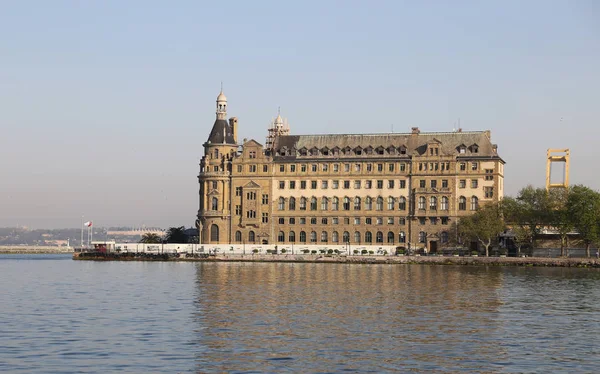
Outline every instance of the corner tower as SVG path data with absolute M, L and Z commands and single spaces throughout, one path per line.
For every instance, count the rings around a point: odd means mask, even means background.
M 200 242 L 209 244 L 228 243 L 231 214 L 230 210 L 231 184 L 231 160 L 235 157 L 237 150 L 237 118 L 232 118 L 227 122 L 227 99 L 222 90 L 216 99 L 216 119 L 208 138 L 204 145 L 204 154 L 200 163 L 200 172 L 198 176 L 200 197 L 197 224 L 199 231 Z

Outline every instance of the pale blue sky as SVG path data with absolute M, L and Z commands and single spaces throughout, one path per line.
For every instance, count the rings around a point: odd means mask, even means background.
M 407 131 L 414 125 L 425 131 L 451 131 L 459 116 L 464 130 L 490 130 L 506 163 L 506 191 L 514 195 L 524 184 L 544 185 L 546 148 L 571 148 L 571 181 L 599 189 L 598 162 L 600 158 L 600 1 L 271 1 L 0 1 L 0 174 L 0 226 L 26 225 L 34 228 L 79 227 L 81 215 L 98 225 L 159 226 L 193 225 L 198 206 L 198 161 L 215 116 L 213 106 L 222 80 L 229 100 L 228 115 L 239 117 L 240 137 L 254 138 L 263 144 L 267 126 L 280 105 L 294 133 L 349 133 Z

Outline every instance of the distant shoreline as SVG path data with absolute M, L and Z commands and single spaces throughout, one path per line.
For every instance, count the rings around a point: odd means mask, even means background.
M 41 246 L 0 246 L 0 254 L 70 254 L 74 253 L 74 247 L 63 247 Z
M 160 256 L 137 257 L 121 255 L 107 255 L 88 253 L 73 253 L 73 259 L 83 261 L 158 261 L 201 262 L 248 262 L 299 263 L 336 263 L 359 264 L 416 264 L 439 265 L 466 265 L 489 266 L 520 266 L 555 267 L 600 268 L 600 260 L 595 258 L 554 258 L 532 257 L 503 257 L 445 256 L 350 256 L 328 255 L 297 255 L 285 254 L 265 255 L 259 254 L 237 255 L 228 255 L 220 254 L 212 256 L 187 258 L 186 257 Z

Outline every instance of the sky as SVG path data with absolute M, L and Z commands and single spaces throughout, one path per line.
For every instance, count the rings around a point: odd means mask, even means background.
M 599 189 L 600 127 L 600 2 L 593 0 L 567 1 L 172 1 L 63 1 L 3 0 L 0 6 L 0 227 L 61 228 L 80 227 L 82 219 L 100 226 L 192 226 L 198 209 L 198 164 L 215 117 L 215 102 L 222 81 L 228 100 L 228 115 L 239 117 L 239 139 L 253 138 L 263 144 L 269 124 L 280 106 L 282 115 L 288 119 L 293 134 L 407 132 L 415 125 L 423 131 L 453 131 L 459 119 L 463 130 L 490 130 L 505 163 L 505 194 L 514 196 L 525 184 L 544 187 L 547 148 L 571 149 L 571 182 Z

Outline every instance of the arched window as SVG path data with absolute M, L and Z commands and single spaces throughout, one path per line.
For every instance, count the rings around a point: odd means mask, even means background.
M 361 208 L 361 198 L 357 196 L 357 197 L 354 198 L 354 210 L 360 210 Z
M 378 197 L 376 201 L 376 210 L 380 211 L 383 210 L 383 199 L 382 197 Z
M 463 211 L 466 210 L 466 198 L 464 196 L 460 196 L 459 199 L 459 210 Z
M 431 196 L 430 199 L 430 210 L 437 210 L 437 197 L 433 196 Z
M 358 231 L 357 230 L 354 234 L 354 242 L 356 243 L 360 243 L 361 241 L 361 233 Z
M 477 210 L 478 206 L 478 198 L 476 196 L 472 196 L 471 199 L 471 210 L 473 211 Z
M 310 235 L 310 239 L 311 243 L 313 243 L 317 242 L 317 235 L 315 231 L 311 231 Z
M 426 198 L 422 196 L 418 198 L 418 209 L 421 210 L 425 210 L 426 208 Z
M 336 231 L 335 230 L 332 234 L 332 242 L 337 243 L 339 241 L 338 232 Z
M 278 242 L 282 243 L 285 242 L 285 235 L 283 231 L 280 231 L 278 234 Z
M 322 231 L 321 236 L 321 242 L 327 242 L 328 240 L 328 233 L 326 231 Z
M 388 196 L 388 204 L 387 202 L 388 208 L 386 209 L 390 210 L 394 210 L 394 199 L 391 195 L 389 198 Z
M 406 235 L 404 231 L 401 231 L 399 234 L 399 243 L 406 243 Z
M 310 201 L 310 210 L 313 211 L 317 210 L 317 201 L 316 197 L 312 197 Z
M 255 241 L 255 235 L 254 231 L 250 231 L 248 234 L 248 240 L 250 243 L 254 243 Z
M 294 231 L 290 231 L 289 236 L 289 242 L 294 243 L 295 241 L 295 233 Z
M 218 210 L 218 198 L 216 197 L 212 197 L 211 202 L 211 210 L 215 211 Z
M 278 209 L 280 210 L 284 210 L 285 208 L 285 199 L 282 197 L 281 196 L 278 200 Z
M 345 231 L 344 230 L 343 237 L 343 241 L 344 243 L 348 243 L 350 240 L 350 236 L 349 232 Z
M 329 200 L 327 197 L 323 197 L 321 201 L 321 209 L 322 211 L 326 211 L 328 210 Z
M 383 233 L 380 231 L 379 230 L 376 234 L 376 243 L 383 243 Z
M 296 199 L 294 197 L 290 197 L 289 202 L 289 210 L 293 211 L 294 210 L 296 209 Z
M 235 236 L 235 241 L 237 242 L 241 242 L 242 240 L 242 235 L 240 231 L 236 231 Z
M 350 199 L 348 197 L 344 197 L 343 204 L 343 210 L 350 210 Z
M 365 234 L 365 243 L 372 243 L 372 233 L 369 231 L 368 230 Z
M 440 209 L 443 210 L 448 210 L 448 197 L 444 196 L 441 199 Z
M 215 149 L 214 154 L 214 158 L 217 159 L 219 158 L 219 150 L 217 149 Z
M 366 197 L 365 200 L 365 210 L 372 210 L 372 198 L 370 197 Z
M 216 224 L 212 224 L 211 226 L 210 233 L 210 238 L 211 242 L 219 242 L 219 228 Z
M 425 243 L 426 241 L 426 235 L 427 235 L 424 231 L 420 231 L 422 232 L 419 232 L 419 242 L 421 243 Z
M 406 210 L 406 198 L 403 196 L 399 198 L 399 210 Z
M 332 210 L 335 211 L 339 210 L 339 201 L 338 197 L 333 197 L 332 206 Z
M 444 243 L 448 243 L 449 239 L 449 237 L 448 232 L 444 231 L 441 234 L 441 242 Z
M 387 242 L 388 244 L 392 244 L 394 243 L 394 239 L 395 237 L 394 233 L 390 231 L 389 233 L 388 231 L 387 238 Z
M 300 233 L 300 242 L 305 243 L 306 243 L 306 232 L 302 231 Z
M 300 200 L 300 205 L 299 209 L 302 210 L 306 210 L 306 203 L 307 201 L 305 197 L 301 197 Z

